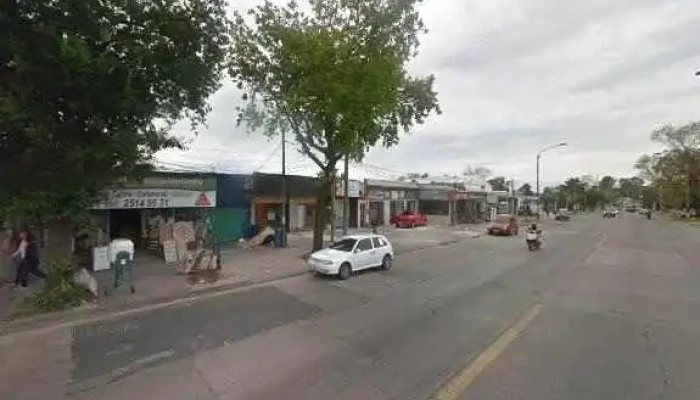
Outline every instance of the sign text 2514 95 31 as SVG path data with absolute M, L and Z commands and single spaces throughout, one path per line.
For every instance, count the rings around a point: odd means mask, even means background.
M 169 199 L 164 197 L 159 198 L 126 198 L 122 199 L 122 208 L 169 208 Z
M 182 208 L 205 207 L 214 207 L 216 200 L 216 191 L 198 191 L 175 189 L 170 189 L 146 190 L 142 189 L 140 190 L 114 190 L 108 193 L 107 199 L 93 207 L 99 209 L 129 209 L 152 208 Z

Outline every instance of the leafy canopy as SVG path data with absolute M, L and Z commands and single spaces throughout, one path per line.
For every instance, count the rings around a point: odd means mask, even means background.
M 440 111 L 433 87 L 434 77 L 411 77 L 405 64 L 416 55 L 419 34 L 426 31 L 416 8 L 422 0 L 308 0 L 309 12 L 304 12 L 294 0 L 283 7 L 267 2 L 248 11 L 247 15 L 236 14 L 232 38 L 233 46 L 230 69 L 231 76 L 244 92 L 244 105 L 238 108 L 239 121 L 254 129 L 262 128 L 268 136 L 291 131 L 300 147 L 300 151 L 312 160 L 328 175 L 342 156 L 348 155 L 355 160 L 361 160 L 368 148 L 379 142 L 388 147 L 398 143 L 400 131 L 407 131 L 416 123 L 422 123 L 432 111 Z
M 178 146 L 180 142 L 166 135 L 172 123 L 184 117 L 197 124 L 203 121 L 208 109 L 206 98 L 219 87 L 228 46 L 229 26 L 223 0 L 115 0 L 93 1 L 29 0 L 3 2 L 0 8 L 0 22 L 3 32 L 0 48 L 0 180 L 0 208 L 6 212 L 36 217 L 63 215 L 80 210 L 93 203 L 100 192 L 121 179 L 141 176 L 147 171 L 154 152 L 166 147 Z
M 653 141 L 663 146 L 663 151 L 651 155 L 645 154 L 638 159 L 635 166 L 639 173 L 640 177 L 650 182 L 657 190 L 664 207 L 700 209 L 700 122 L 693 122 L 680 126 L 667 125 L 653 131 L 650 137 Z

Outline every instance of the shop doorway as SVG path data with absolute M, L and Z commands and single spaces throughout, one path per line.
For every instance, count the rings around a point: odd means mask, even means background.
M 128 238 L 132 240 L 135 246 L 141 246 L 142 242 L 141 239 L 142 223 L 140 210 L 136 209 L 120 209 L 116 210 L 110 210 L 110 238 Z
M 374 221 L 378 225 L 382 225 L 385 223 L 384 218 L 384 202 L 369 202 L 369 216 L 370 226 Z

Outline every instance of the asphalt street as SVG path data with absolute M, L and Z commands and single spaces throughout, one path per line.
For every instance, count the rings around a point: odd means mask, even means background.
M 367 271 L 344 281 L 307 275 L 229 292 L 211 294 L 172 305 L 78 326 L 69 325 L 0 337 L 0 399 L 166 399 L 171 400 L 290 399 L 423 399 L 700 399 L 700 319 L 697 312 L 700 301 L 700 230 L 679 223 L 630 215 L 608 221 L 597 215 L 580 216 L 546 229 L 544 249 L 529 253 L 522 237 L 483 237 L 400 254 L 391 271 Z

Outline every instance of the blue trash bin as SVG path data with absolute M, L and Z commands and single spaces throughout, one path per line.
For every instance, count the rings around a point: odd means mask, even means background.
M 286 244 L 287 239 L 286 234 L 284 228 L 277 228 L 276 230 L 275 228 L 274 243 L 275 247 L 279 248 L 283 248 L 286 247 L 287 242 Z

